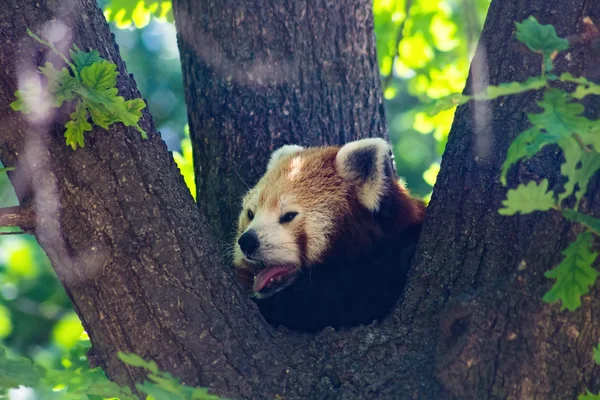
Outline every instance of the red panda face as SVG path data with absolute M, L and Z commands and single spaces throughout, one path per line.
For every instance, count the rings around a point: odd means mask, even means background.
M 386 179 L 386 161 L 391 165 L 389 144 L 381 139 L 364 139 L 341 147 L 303 148 L 299 146 L 284 146 L 273 153 L 265 174 L 255 187 L 251 189 L 243 199 L 243 207 L 238 224 L 238 232 L 234 246 L 234 265 L 253 278 L 253 292 L 257 298 L 269 297 L 293 284 L 299 271 L 321 263 L 332 249 L 334 238 L 340 234 L 339 230 L 343 221 L 354 216 L 357 207 L 361 207 L 367 217 L 379 208 L 382 196 L 389 188 L 391 178 Z

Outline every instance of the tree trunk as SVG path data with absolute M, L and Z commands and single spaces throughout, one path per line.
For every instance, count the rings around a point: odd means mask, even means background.
M 461 107 L 452 130 L 405 295 L 396 311 L 381 323 L 340 332 L 327 329 L 315 336 L 295 334 L 269 327 L 239 289 L 209 233 L 209 225 L 196 208 L 173 161 L 146 113 L 142 122 L 151 139 L 142 142 L 137 131 L 118 125 L 107 132 L 97 127 L 86 138 L 86 148 L 73 151 L 63 143 L 65 110 L 38 120 L 27 119 L 9 108 L 20 79 L 48 58 L 25 34 L 25 27 L 41 33 L 49 20 L 61 21 L 80 48 L 95 48 L 118 65 L 121 76 L 117 87 L 126 98 L 140 96 L 126 70 L 95 0 L 21 2 L 9 0 L 0 10 L 4 41 L 0 45 L 0 114 L 4 128 L 0 136 L 0 160 L 18 169 L 10 175 L 22 204 L 31 204 L 38 216 L 35 235 L 49 257 L 93 343 L 93 359 L 118 383 L 129 384 L 142 378 L 140 371 L 121 364 L 115 351 L 134 352 L 157 363 L 189 384 L 209 386 L 215 393 L 234 398 L 337 398 L 424 399 L 447 398 L 572 398 L 584 388 L 600 389 L 590 350 L 600 336 L 598 290 L 586 297 L 582 308 L 571 314 L 540 302 L 550 283 L 541 274 L 560 260 L 560 252 L 575 235 L 574 228 L 552 213 L 507 218 L 496 213 L 506 192 L 498 183 L 499 168 L 511 140 L 525 127 L 524 107 L 534 107 L 532 95 Z M 232 178 L 242 168 L 251 185 L 272 146 L 298 138 L 303 143 L 335 142 L 384 133 L 370 26 L 370 11 L 363 3 L 353 15 L 345 4 L 309 8 L 294 3 L 289 14 L 264 4 L 260 12 L 250 6 L 226 19 L 216 18 L 229 4 L 195 5 L 204 11 L 200 20 L 180 2 L 175 2 L 193 135 L 200 158 L 201 191 L 216 190 L 225 200 L 224 211 L 212 208 L 211 224 L 222 236 L 235 213 L 234 194 L 242 190 Z M 491 83 L 525 78 L 539 71 L 540 59 L 522 50 L 513 37 L 513 23 L 533 13 L 540 21 L 555 24 L 562 36 L 579 31 L 582 16 L 600 19 L 600 9 L 594 0 L 493 1 L 472 72 L 470 87 L 489 75 Z M 561 154 L 549 148 L 543 154 L 511 172 L 511 184 L 541 175 L 557 182 Z M 562 61 L 562 68 L 598 80 L 597 60 L 583 47 Z M 591 214 L 600 215 L 598 180 L 591 184 L 586 205 Z M 357 39 L 349 49 L 326 44 L 335 35 Z M 280 24 L 278 41 L 268 34 L 271 24 Z M 216 172 L 203 172 L 210 167 L 228 178 L 215 184 Z M 249 149 L 258 150 L 253 159 L 240 158 Z M 205 27 L 199 38 L 194 39 L 193 26 Z M 238 36 L 244 20 L 253 28 Z M 199 205 L 211 209 L 210 200 L 199 198 Z M 286 69 L 300 80 L 287 82 Z M 305 31 L 322 34 L 314 42 Z M 598 104 L 590 104 L 590 113 L 598 115 Z M 213 62 L 194 72 L 203 59 Z M 257 76 L 269 81 L 266 85 L 255 82 Z M 317 18 L 316 10 L 330 10 Z
M 193 143 L 198 202 L 204 210 L 217 237 L 228 242 L 234 233 L 243 195 L 263 175 L 269 154 L 279 146 L 288 143 L 306 145 L 339 144 L 365 137 L 381 137 L 386 135 L 384 114 L 375 49 L 371 0 L 309 0 L 281 2 L 227 0 L 175 0 L 173 5 L 176 18 L 191 136 Z
M 587 387 L 597 392 L 600 387 L 599 370 L 592 360 L 592 349 L 600 337 L 600 296 L 597 283 L 576 312 L 560 311 L 559 306 L 542 303 L 542 297 L 552 284 L 543 274 L 563 260 L 562 252 L 580 231 L 554 211 L 511 217 L 500 216 L 497 211 L 506 197 L 506 189 L 499 184 L 499 171 L 509 146 L 518 133 L 529 127 L 525 111 L 535 111 L 539 92 L 467 105 L 458 109 L 445 152 L 414 265 L 413 278 L 403 306 L 403 315 L 414 313 L 413 327 L 434 335 L 440 326 L 436 362 L 436 373 L 443 387 L 461 399 L 575 399 Z M 563 1 L 532 0 L 526 1 L 492 1 L 467 86 L 467 91 L 479 91 L 483 85 L 512 81 L 523 81 L 529 76 L 538 75 L 541 67 L 541 56 L 533 54 L 514 38 L 514 23 L 533 15 L 541 22 L 554 25 L 560 37 L 583 31 L 582 18 L 588 16 L 595 22 L 600 21 L 600 2 L 587 0 Z M 515 187 L 520 183 L 547 178 L 551 185 L 562 185 L 560 178 L 561 153 L 556 146 L 547 149 L 529 161 L 511 169 L 508 186 Z M 576 47 L 556 58 L 558 74 L 566 71 L 600 82 L 599 55 L 589 45 Z M 596 216 L 600 215 L 600 195 L 597 175 L 590 184 L 584 208 L 586 213 Z M 600 105 L 595 98 L 587 101 L 587 112 L 592 119 L 600 116 Z

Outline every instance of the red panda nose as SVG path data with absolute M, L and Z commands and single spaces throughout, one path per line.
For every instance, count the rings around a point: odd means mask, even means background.
M 258 237 L 255 231 L 251 229 L 242 234 L 238 241 L 239 246 L 243 253 L 247 256 L 251 256 L 258 248 L 260 244 Z

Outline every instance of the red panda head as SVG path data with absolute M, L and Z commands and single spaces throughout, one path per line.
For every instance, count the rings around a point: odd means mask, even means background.
M 370 138 L 349 143 L 341 147 L 327 147 L 307 148 L 291 145 L 281 147 L 272 154 L 265 174 L 243 199 L 243 208 L 239 218 L 238 232 L 234 246 L 234 262 L 241 276 L 253 280 L 252 286 L 255 296 L 259 298 L 269 297 L 292 284 L 300 270 L 320 264 L 341 246 L 360 253 L 361 249 L 369 247 L 369 242 L 382 233 L 379 226 L 373 227 L 373 215 L 379 211 L 386 198 L 404 196 L 409 199 L 408 194 L 393 176 L 390 145 L 382 139 Z M 403 218 L 399 225 L 405 226 L 420 218 L 421 208 L 407 200 L 401 203 L 408 206 L 408 210 L 400 210 L 392 216 Z M 346 243 L 338 239 L 343 235 L 352 235 Z M 372 231 L 365 231 L 368 225 Z

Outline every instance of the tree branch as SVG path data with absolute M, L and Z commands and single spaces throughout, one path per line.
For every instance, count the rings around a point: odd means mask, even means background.
M 0 208 L 0 227 L 19 227 L 25 231 L 32 230 L 36 224 L 36 214 L 30 206 L 15 206 L 13 207 Z M 13 234 L 24 233 L 26 232 L 3 232 L 0 234 Z
M 384 79 L 382 83 L 382 89 L 385 91 L 389 86 L 393 77 L 393 67 L 395 59 L 399 56 L 399 46 L 402 40 L 404 35 L 403 33 L 406 22 L 409 17 L 409 12 L 412 5 L 412 0 L 406 0 L 405 7 L 405 17 L 402 21 L 399 27 L 396 40 L 395 52 L 392 58 L 392 69 L 388 75 Z

